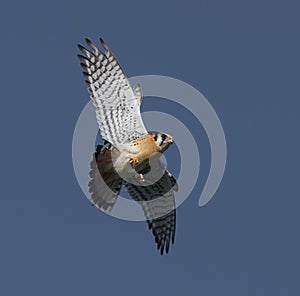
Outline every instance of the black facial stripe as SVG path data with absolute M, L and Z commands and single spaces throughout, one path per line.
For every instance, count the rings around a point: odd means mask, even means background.
M 161 137 L 162 139 L 160 143 L 160 145 L 161 147 L 164 142 L 167 136 L 164 134 L 162 134 Z
M 157 133 L 155 133 L 154 140 L 155 141 L 157 141 L 158 137 Z

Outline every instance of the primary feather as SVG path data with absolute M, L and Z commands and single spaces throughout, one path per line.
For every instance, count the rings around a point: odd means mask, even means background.
M 104 41 L 100 38 L 100 42 L 105 50 L 105 54 L 92 42 L 88 39 L 85 40 L 90 49 L 86 48 L 81 45 L 77 46 L 84 55 L 78 55 L 83 69 L 83 75 L 85 78 L 91 98 L 96 109 L 96 115 L 102 138 L 110 143 L 117 148 L 122 144 L 127 143 L 148 133 L 142 121 L 140 110 L 141 98 L 141 90 L 138 84 L 133 90 L 129 81 L 118 62 Z
M 89 190 L 91 194 L 90 200 L 98 209 L 110 210 L 114 207 L 119 193 L 123 185 L 131 197 L 141 205 L 149 227 L 152 231 L 158 248 L 162 254 L 169 251 L 170 243 L 174 243 L 176 216 L 176 209 L 174 197 L 174 193 L 177 189 L 176 179 L 163 167 L 159 157 L 154 157 L 150 167 L 149 159 L 151 155 L 163 152 L 173 141 L 171 136 L 161 133 L 148 134 L 141 117 L 140 108 L 142 97 L 142 90 L 139 83 L 132 88 L 128 79 L 118 62 L 104 41 L 99 39 L 105 51 L 103 52 L 91 40 L 85 39 L 89 49 L 79 44 L 78 47 L 82 54 L 78 55 L 83 69 L 83 73 L 91 98 L 96 109 L 96 115 L 103 141 L 103 146 L 97 146 L 96 151 L 90 164 L 90 175 Z M 129 160 L 134 159 L 138 160 L 136 164 L 131 167 Z M 124 179 L 119 174 L 126 171 L 128 177 Z M 140 175 L 144 177 L 140 180 L 136 177 Z

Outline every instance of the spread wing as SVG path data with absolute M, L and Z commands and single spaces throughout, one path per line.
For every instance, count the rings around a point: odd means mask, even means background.
M 177 184 L 175 179 L 165 168 L 161 163 L 159 159 L 151 162 L 151 167 L 142 165 L 142 169 L 136 168 L 137 173 L 143 173 L 144 180 L 137 179 L 137 174 L 133 174 L 131 179 L 123 180 L 117 174 L 113 179 L 111 173 L 107 174 L 105 168 L 111 160 L 110 152 L 113 151 L 102 146 L 98 145 L 96 151 L 90 164 L 91 169 L 90 174 L 89 190 L 91 194 L 90 199 L 93 205 L 104 210 L 111 210 L 115 204 L 122 185 L 124 185 L 131 198 L 141 205 L 149 227 L 153 234 L 158 248 L 162 255 L 165 250 L 168 253 L 171 241 L 174 244 L 176 217 L 176 209 L 174 195 L 174 191 L 177 191 Z
M 80 45 L 77 46 L 84 55 L 77 55 L 81 62 L 83 72 L 90 96 L 96 109 L 96 115 L 101 133 L 102 139 L 107 141 L 117 148 L 122 144 L 127 143 L 148 133 L 143 123 L 140 112 L 141 96 L 142 95 L 140 86 L 138 85 L 132 88 L 128 79 L 118 62 L 104 41 L 100 38 L 100 42 L 105 50 L 105 54 L 93 43 L 88 39 L 85 40 L 90 49 L 88 49 Z
M 141 182 L 141 185 L 137 185 L 136 182 L 131 182 L 123 181 L 124 186 L 131 197 L 141 205 L 149 227 L 155 238 L 155 242 L 162 255 L 164 250 L 168 253 L 171 242 L 174 243 L 175 236 L 176 216 L 176 209 L 174 195 L 174 191 L 177 191 L 177 184 L 175 178 L 166 170 L 161 165 L 159 159 L 156 163 L 151 165 L 151 171 L 147 174 L 144 175 L 145 180 Z M 164 172 L 161 178 L 153 183 L 150 181 L 158 179 L 156 177 L 163 168 Z M 145 184 L 150 183 L 149 185 L 145 186 Z

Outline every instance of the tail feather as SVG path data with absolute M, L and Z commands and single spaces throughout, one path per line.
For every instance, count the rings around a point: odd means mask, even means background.
M 122 179 L 115 170 L 113 166 L 112 157 L 112 150 L 106 148 L 100 145 L 96 146 L 96 151 L 93 155 L 93 158 L 90 164 L 91 171 L 90 172 L 91 181 L 89 183 L 89 190 L 91 194 L 91 201 L 97 208 L 101 208 L 105 210 L 111 210 L 115 203 L 122 186 Z

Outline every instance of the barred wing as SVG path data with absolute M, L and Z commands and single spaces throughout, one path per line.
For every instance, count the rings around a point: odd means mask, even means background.
M 152 167 L 161 165 L 158 160 L 157 164 L 151 165 L 151 169 L 150 174 L 144 175 L 145 179 L 140 186 L 130 182 L 123 181 L 124 186 L 131 197 L 141 205 L 148 224 L 149 229 L 152 230 L 158 250 L 160 250 L 161 254 L 169 252 L 170 243 L 174 243 L 175 236 L 176 216 L 176 209 L 174 195 L 174 191 L 177 191 L 177 184 L 175 179 L 166 169 L 161 178 L 157 181 L 149 185 L 145 186 L 144 185 L 156 176 L 158 172 Z M 165 169 L 162 166 L 161 169 Z
M 174 244 L 176 220 L 176 209 L 174 195 L 174 191 L 178 191 L 176 180 L 165 168 L 162 164 L 159 158 L 154 157 L 150 167 L 149 162 L 141 163 L 135 168 L 136 172 L 129 175 L 127 180 L 121 179 L 121 177 L 110 179 L 106 177 L 105 165 L 111 162 L 111 152 L 114 148 L 108 149 L 98 144 L 90 165 L 90 175 L 89 190 L 91 194 L 90 199 L 93 205 L 104 210 L 111 210 L 115 204 L 122 185 L 124 185 L 131 198 L 141 205 L 149 227 L 153 234 L 158 248 L 162 255 L 165 250 L 168 253 L 171 241 Z M 140 173 L 144 175 L 144 180 L 137 178 Z
M 117 148 L 122 144 L 127 143 L 148 133 L 143 123 L 140 112 L 141 96 L 141 87 L 138 85 L 132 89 L 128 79 L 118 62 L 104 41 L 100 38 L 100 42 L 105 50 L 105 54 L 93 43 L 88 39 L 85 40 L 90 49 L 88 49 L 80 45 L 77 46 L 84 55 L 78 55 L 83 69 L 83 75 L 87 84 L 89 93 L 95 107 L 97 120 L 101 133 L 102 139 L 107 141 Z

